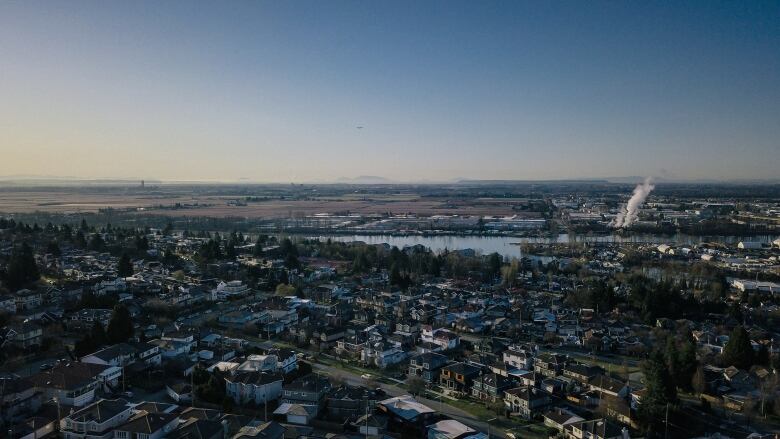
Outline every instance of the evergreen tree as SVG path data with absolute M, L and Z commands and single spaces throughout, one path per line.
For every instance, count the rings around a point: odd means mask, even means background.
M 146 236 L 136 235 L 135 240 L 135 245 L 136 249 L 139 253 L 144 252 L 145 252 L 149 249 L 148 240 Z
M 390 271 L 389 280 L 391 285 L 395 285 L 397 286 L 401 284 L 403 280 L 400 271 L 397 264 L 393 264 L 391 267 Z
M 105 248 L 105 242 L 102 237 L 100 233 L 96 233 L 92 235 L 92 236 L 89 242 L 89 248 L 90 250 L 102 252 Z
M 40 274 L 34 256 L 32 249 L 25 241 L 20 247 L 14 249 L 8 263 L 5 278 L 7 285 L 12 289 L 17 289 L 22 287 L 27 284 L 39 280 Z
M 253 255 L 256 256 L 262 256 L 264 253 L 263 249 L 265 242 L 265 235 L 260 235 L 257 240 L 254 247 L 253 251 Z
M 56 257 L 59 257 L 61 254 L 61 250 L 57 242 L 58 241 L 51 241 L 47 244 L 46 251 L 47 253 L 51 254 Z
M 678 359 L 677 363 L 678 367 L 678 374 L 676 377 L 677 387 L 687 390 L 691 389 L 692 379 L 699 365 L 696 356 L 696 348 L 693 340 L 688 339 L 683 342 L 678 350 Z
M 80 229 L 76 234 L 74 239 L 74 243 L 78 248 L 83 249 L 87 247 L 87 242 L 84 233 Z
M 696 370 L 692 378 L 691 382 L 691 386 L 694 391 L 699 395 L 703 393 L 707 390 L 706 377 L 703 369 L 700 365 Z
M 673 336 L 669 336 L 667 339 L 666 348 L 664 354 L 665 360 L 667 367 L 669 375 L 675 382 L 679 372 L 678 353 L 677 349 L 676 342 Z
M 754 363 L 758 365 L 765 366 L 770 366 L 770 355 L 766 345 L 762 344 L 759 349 L 755 356 L 755 360 Z
M 91 329 L 89 336 L 92 342 L 96 347 L 100 347 L 106 345 L 108 341 L 106 332 L 103 326 L 100 321 L 96 321 Z
M 364 273 L 370 270 L 370 263 L 364 251 L 360 251 L 356 256 L 353 262 L 352 267 L 352 271 L 355 273 Z
M 90 334 L 86 334 L 81 340 L 76 341 L 74 348 L 74 352 L 77 357 L 82 357 L 91 353 L 95 352 L 95 345 L 91 338 Z
M 496 252 L 493 253 L 488 256 L 488 262 L 487 273 L 489 278 L 493 279 L 501 275 L 502 260 L 501 256 Z
M 748 333 L 743 326 L 737 326 L 732 332 L 727 343 L 724 348 L 722 355 L 723 362 L 725 366 L 734 366 L 743 369 L 749 369 L 754 363 L 754 353 L 750 341 Z
M 127 253 L 123 253 L 118 261 L 117 270 L 119 276 L 125 278 L 123 277 L 128 277 L 133 275 L 133 265 Z
M 122 304 L 117 304 L 114 308 L 111 320 L 110 321 L 106 333 L 109 343 L 118 343 L 127 341 L 133 334 L 133 323 L 128 309 Z
M 643 423 L 649 430 L 654 431 L 662 424 L 667 404 L 675 404 L 677 397 L 674 381 L 670 375 L 663 354 L 656 349 L 642 365 L 642 371 L 645 377 L 646 393 L 642 398 L 639 406 L 638 413 Z

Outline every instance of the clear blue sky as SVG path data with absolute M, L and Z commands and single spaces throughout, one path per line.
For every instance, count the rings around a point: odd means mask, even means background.
M 536 179 L 638 175 L 728 179 L 777 177 L 780 166 L 780 2 L 605 2 L 251 1 L 209 2 L 149 1 L 20 1 L 0 2 L 0 176 L 21 174 L 202 180 L 309 181 L 372 174 L 400 180 L 467 178 Z

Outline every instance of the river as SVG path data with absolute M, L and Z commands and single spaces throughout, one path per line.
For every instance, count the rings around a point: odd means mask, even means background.
M 771 236 L 757 236 L 749 237 L 727 236 L 698 236 L 678 234 L 668 236 L 648 234 L 642 234 L 620 235 L 616 234 L 604 235 L 577 235 L 561 234 L 556 237 L 518 237 L 496 236 L 453 236 L 441 235 L 433 236 L 411 235 L 323 235 L 312 237 L 322 240 L 330 239 L 334 241 L 343 242 L 361 241 L 370 244 L 387 244 L 401 248 L 408 246 L 421 245 L 429 248 L 434 251 L 471 249 L 484 254 L 496 252 L 506 257 L 519 259 L 522 255 L 522 248 L 518 243 L 530 243 L 545 244 L 577 242 L 620 243 L 650 243 L 680 245 L 692 245 L 704 242 L 720 242 L 728 244 L 735 244 L 741 241 L 758 241 L 769 243 L 778 237 Z

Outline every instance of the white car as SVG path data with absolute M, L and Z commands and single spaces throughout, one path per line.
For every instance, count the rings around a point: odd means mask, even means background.
M 372 375 L 368 374 L 362 374 L 361 377 L 362 379 L 367 380 L 371 379 L 372 377 Z

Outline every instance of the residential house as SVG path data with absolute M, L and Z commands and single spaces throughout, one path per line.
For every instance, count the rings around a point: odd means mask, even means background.
M 564 432 L 565 427 L 571 424 L 577 423 L 586 420 L 563 408 L 555 408 L 543 413 L 544 425 L 555 429 L 562 433 Z
M 283 386 L 281 398 L 281 403 L 294 404 L 313 407 L 312 415 L 316 416 L 324 405 L 326 395 L 330 391 L 331 387 L 329 379 L 312 374 L 310 374 L 299 378 L 290 383 Z
M 326 398 L 327 417 L 332 420 L 337 420 L 354 419 L 363 415 L 368 412 L 373 413 L 376 403 L 383 397 L 384 393 L 379 389 L 371 389 L 361 386 L 351 386 L 346 384 L 339 387 L 331 389 Z
M 598 392 L 602 395 L 608 395 L 614 397 L 626 398 L 630 393 L 630 389 L 627 384 L 628 383 L 610 377 L 606 375 L 600 374 L 588 381 L 588 385 L 591 390 Z
M 410 395 L 399 396 L 380 401 L 377 406 L 377 410 L 388 417 L 388 431 L 395 432 L 400 434 L 405 437 L 423 437 L 425 433 L 426 428 L 436 416 L 436 411 L 425 405 L 418 402 Z
M 150 366 L 159 366 L 161 363 L 161 356 L 159 346 L 148 343 L 140 342 L 135 343 L 130 342 L 126 343 L 120 343 L 107 347 L 81 358 L 81 362 L 104 365 L 115 366 L 127 366 L 137 363 L 144 364 Z
M 115 428 L 114 433 L 114 439 L 159 439 L 166 436 L 175 429 L 178 424 L 179 420 L 177 415 L 172 413 L 152 413 L 142 410 L 132 415 L 127 421 Z
M 287 423 L 291 424 L 306 425 L 316 416 L 316 406 L 286 403 L 282 403 L 274 410 L 273 415 L 277 417 L 284 417 Z
M 356 429 L 361 436 L 370 437 L 381 437 L 386 429 L 387 428 L 388 420 L 387 416 L 372 413 L 368 413 L 361 416 L 351 423 L 351 426 Z
M 167 439 L 225 439 L 225 427 L 219 422 L 214 420 L 193 418 L 190 418 L 178 424 L 176 428 L 168 434 Z
M 564 431 L 566 439 L 628 439 L 628 431 L 624 428 L 622 428 L 608 420 L 600 419 L 588 420 L 570 424 L 565 426 Z
M 114 428 L 125 422 L 133 413 L 132 406 L 122 399 L 110 400 L 104 399 L 93 403 L 64 417 L 60 422 L 60 431 L 65 439 L 108 439 L 114 437 Z
M 33 375 L 29 378 L 37 390 L 41 392 L 46 399 L 57 399 L 60 404 L 78 407 L 82 407 L 94 401 L 96 389 L 110 390 L 116 387 L 122 375 L 121 367 L 99 365 L 87 363 L 72 363 L 58 364 L 51 369 Z
M 15 299 L 15 311 L 30 310 L 35 309 L 41 306 L 43 302 L 42 295 L 40 292 L 27 289 L 23 289 L 14 293 Z
M 525 370 L 531 370 L 533 367 L 534 354 L 533 350 L 529 347 L 514 345 L 512 345 L 502 354 L 503 362 L 515 368 Z
M 512 389 L 506 390 L 504 400 L 506 408 L 510 414 L 515 415 L 527 420 L 533 419 L 542 413 L 549 407 L 552 402 L 551 394 L 541 389 L 533 387 L 518 387 Z
M 563 369 L 563 376 L 567 377 L 584 384 L 589 382 L 597 376 L 603 373 L 603 369 L 597 366 L 590 365 L 579 363 L 568 363 Z
M 2 391 L 0 394 L 0 422 L 9 421 L 29 415 L 37 412 L 41 404 L 41 394 L 35 388 L 33 384 L 30 380 L 16 376 L 11 375 L 0 377 L 0 388 Z
M 487 439 L 486 435 L 471 428 L 456 420 L 447 419 L 428 426 L 427 439 Z
M 21 349 L 33 349 L 41 346 L 43 338 L 43 328 L 37 324 L 28 322 L 9 326 L 0 331 L 0 346 L 12 346 Z
M 440 385 L 446 392 L 469 393 L 474 379 L 478 377 L 481 371 L 478 367 L 466 363 L 460 362 L 445 366 L 441 369 L 440 380 Z
M 17 311 L 16 303 L 16 299 L 12 296 L 0 296 L 0 312 L 4 312 L 10 314 L 15 314 Z
M 406 353 L 399 347 L 389 343 L 381 342 L 370 343 L 370 342 L 365 344 L 364 348 L 361 354 L 361 361 L 366 364 L 373 365 L 383 368 L 402 362 L 406 357 Z
M 494 402 L 502 400 L 504 391 L 514 386 L 514 384 L 511 380 L 495 373 L 488 373 L 475 378 L 472 384 L 472 396 L 477 399 Z
M 280 375 L 254 371 L 241 371 L 225 378 L 226 384 L 226 394 L 238 404 L 243 404 L 251 402 L 255 404 L 263 404 L 277 399 L 281 396 L 283 379 Z
M 547 377 L 555 377 L 561 374 L 566 363 L 567 357 L 561 354 L 541 353 L 534 360 L 534 371 Z
M 455 349 L 460 343 L 460 337 L 453 332 L 446 329 L 438 328 L 440 329 L 434 329 L 429 325 L 425 325 L 422 327 L 421 340 L 423 342 L 431 343 L 438 346 L 443 350 Z
M 247 425 L 241 428 L 231 439 L 282 439 L 286 437 L 286 428 L 280 424 L 274 421 L 262 423 L 255 425 Z
M 420 354 L 410 359 L 410 363 L 408 371 L 408 376 L 418 376 L 428 383 L 435 383 L 439 378 L 441 368 L 447 364 L 448 360 L 447 356 L 437 353 L 430 352 L 428 353 Z

